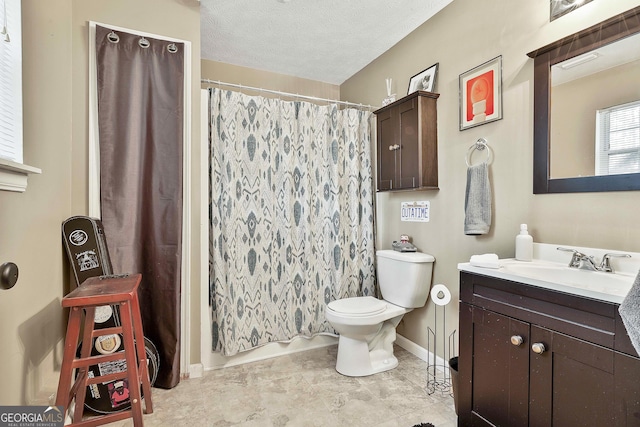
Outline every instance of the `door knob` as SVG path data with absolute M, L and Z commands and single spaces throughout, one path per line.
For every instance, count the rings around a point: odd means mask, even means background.
M 17 265 L 11 262 L 5 262 L 0 267 L 0 288 L 5 289 L 9 289 L 13 287 L 16 283 L 18 279 L 18 275 L 19 271 Z
M 515 346 L 520 346 L 524 341 L 523 337 L 519 335 L 512 335 L 510 339 L 511 343 Z
M 533 352 L 537 354 L 541 354 L 545 352 L 546 350 L 545 345 L 542 343 L 533 343 L 531 347 Z

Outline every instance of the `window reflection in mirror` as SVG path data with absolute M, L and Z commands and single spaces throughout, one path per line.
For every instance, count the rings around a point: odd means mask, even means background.
M 640 172 L 640 83 L 640 34 L 638 34 L 551 66 L 551 93 L 550 134 L 552 143 L 549 148 L 550 179 Z
M 619 105 L 597 111 L 596 118 L 596 158 L 595 171 L 596 175 L 606 175 L 636 173 L 640 173 L 640 100 L 630 103 Z

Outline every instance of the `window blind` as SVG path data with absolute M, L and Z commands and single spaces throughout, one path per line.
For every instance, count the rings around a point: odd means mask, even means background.
M 23 127 L 22 92 L 22 53 L 21 30 L 21 0 L 2 0 L 0 7 L 2 30 L 0 34 L 0 157 L 19 163 L 23 163 Z
M 620 105 L 596 111 L 596 175 L 604 175 L 634 173 L 640 173 L 640 101 Z

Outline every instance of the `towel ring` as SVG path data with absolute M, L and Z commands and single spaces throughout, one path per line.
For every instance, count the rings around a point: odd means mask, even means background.
M 474 144 L 470 146 L 465 157 L 465 162 L 467 167 L 471 167 L 471 157 L 472 153 L 476 150 L 481 151 L 487 150 L 487 159 L 483 162 L 488 163 L 491 156 L 491 150 L 485 138 L 479 138 Z

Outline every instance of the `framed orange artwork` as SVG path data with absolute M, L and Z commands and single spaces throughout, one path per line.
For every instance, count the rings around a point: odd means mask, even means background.
M 502 119 L 502 55 L 495 58 L 460 75 L 459 80 L 460 90 L 460 130 L 465 130 L 469 128 Z

